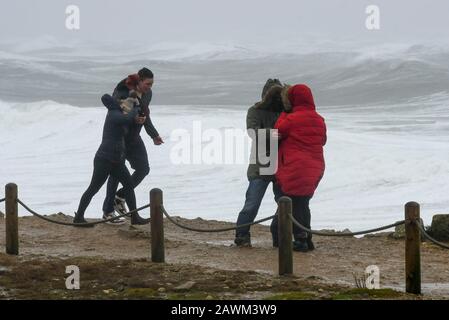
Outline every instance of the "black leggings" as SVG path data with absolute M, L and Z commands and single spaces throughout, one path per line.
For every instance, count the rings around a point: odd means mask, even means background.
M 131 177 L 129 172 L 124 162 L 120 163 L 114 163 L 102 158 L 94 157 L 94 169 L 91 181 L 89 186 L 82 196 L 78 207 L 77 216 L 83 217 L 86 209 L 94 196 L 104 184 L 109 176 L 111 176 L 115 178 L 123 185 L 126 202 L 130 211 L 135 210 L 136 208 L 136 200 Z
M 300 224 L 309 229 L 311 228 L 311 215 L 309 205 L 310 199 L 313 197 L 307 196 L 289 196 L 292 200 L 292 215 Z M 295 240 L 302 238 L 311 237 L 311 235 L 308 235 L 307 232 L 303 231 L 293 223 L 292 228 L 293 235 Z M 276 215 L 273 219 L 270 228 L 273 238 L 277 240 L 278 234 L 278 216 Z
M 130 162 L 131 168 L 135 170 L 131 176 L 133 184 L 133 188 L 137 187 L 149 173 L 150 170 L 149 165 L 147 151 L 143 142 L 140 138 L 137 143 L 133 144 L 128 144 L 126 152 L 126 159 Z M 116 195 L 122 198 L 125 198 L 125 192 L 124 187 L 117 191 L 118 186 L 119 182 L 118 179 L 111 175 L 108 180 L 107 184 L 107 188 L 106 197 L 103 204 L 103 212 L 106 213 L 113 211 L 114 205 L 114 200 Z

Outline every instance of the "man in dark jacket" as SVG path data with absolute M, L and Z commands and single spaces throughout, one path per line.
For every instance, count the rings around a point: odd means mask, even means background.
M 273 191 L 276 201 L 280 196 L 280 190 L 276 184 L 274 175 L 265 175 L 260 169 L 271 164 L 263 165 L 259 162 L 260 154 L 258 139 L 262 136 L 266 139 L 265 157 L 270 155 L 270 142 L 271 136 L 270 131 L 273 127 L 283 109 L 282 101 L 280 95 L 282 89 L 282 85 L 278 79 L 268 79 L 262 91 L 262 101 L 249 108 L 247 115 L 247 130 L 251 131 L 250 135 L 253 144 L 251 158 L 247 173 L 249 184 L 246 194 L 246 198 L 244 206 L 239 215 L 237 221 L 237 226 L 253 222 L 256 216 L 265 193 L 270 183 L 273 183 Z M 236 230 L 236 236 L 234 241 L 237 246 L 251 246 L 250 227 L 241 227 Z M 253 159 L 256 159 L 255 164 Z
M 161 145 L 163 141 L 153 124 L 151 120 L 149 107 L 152 97 L 152 92 L 151 88 L 154 81 L 154 75 L 148 68 L 143 68 L 136 74 L 132 75 L 118 83 L 113 93 L 113 97 L 119 101 L 130 97 L 130 91 L 135 91 L 142 111 L 139 118 L 134 124 L 130 126 L 128 134 L 125 137 L 125 145 L 126 149 L 125 156 L 133 169 L 135 170 L 131 176 L 134 188 L 138 186 L 150 171 L 147 152 L 143 141 L 140 134 L 143 125 L 148 135 L 152 138 L 155 145 Z M 103 213 L 106 218 L 114 214 L 114 207 L 123 213 L 124 207 L 124 189 L 122 188 L 116 192 L 118 185 L 118 180 L 111 176 L 108 181 L 106 197 L 103 206 Z

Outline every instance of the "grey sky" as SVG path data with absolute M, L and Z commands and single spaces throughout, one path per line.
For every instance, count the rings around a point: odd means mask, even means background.
M 51 0 L 31 1 L 18 0 L 4 3 L 0 14 L 0 39 L 34 39 L 40 36 L 48 35 L 56 38 L 62 42 L 69 40 L 94 41 L 122 41 L 128 39 L 146 41 L 150 43 L 165 41 L 198 41 L 213 42 L 226 41 L 262 43 L 279 39 L 284 40 L 296 40 L 306 34 L 313 34 L 334 40 L 343 39 L 353 39 L 382 41 L 444 39 L 449 37 L 449 1 L 445 0 L 319 0 L 232 0 L 224 1 L 202 0 L 166 0 L 162 1 L 144 0 Z M 77 31 L 68 31 L 65 27 L 65 7 L 70 4 L 78 5 L 81 13 L 81 29 Z M 381 31 L 369 31 L 365 29 L 366 5 L 379 5 L 381 12 Z

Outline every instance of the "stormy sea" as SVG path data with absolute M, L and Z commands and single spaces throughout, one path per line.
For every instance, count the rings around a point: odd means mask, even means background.
M 419 201 L 425 225 L 430 224 L 432 215 L 449 211 L 448 182 L 449 178 L 449 46 L 438 44 L 389 44 L 373 46 L 344 43 L 289 44 L 270 47 L 224 43 L 217 44 L 205 43 L 190 44 L 180 43 L 142 44 L 131 49 L 115 44 L 73 44 L 61 46 L 50 38 L 43 37 L 27 43 L 0 43 L 0 186 L 14 181 L 19 187 L 19 197 L 33 209 L 43 214 L 61 212 L 72 215 L 92 175 L 94 153 L 99 146 L 106 110 L 99 101 L 102 94 L 111 93 L 116 83 L 145 65 L 155 73 L 151 111 L 152 120 L 165 142 L 162 146 L 155 146 L 143 130 L 142 135 L 147 147 L 151 169 L 150 174 L 136 190 L 138 205 L 148 204 L 150 188 L 161 188 L 164 193 L 164 205 L 170 213 L 184 217 L 234 221 L 243 205 L 247 185 L 246 170 L 248 159 L 246 149 L 235 147 L 236 161 L 229 163 L 205 159 L 190 163 L 176 163 L 173 149 L 180 143 L 175 132 L 184 132 L 199 151 L 224 144 L 216 141 L 225 137 L 225 131 L 233 130 L 245 135 L 246 110 L 260 99 L 261 90 L 267 78 L 277 78 L 288 84 L 305 83 L 312 88 L 319 113 L 325 118 L 328 130 L 328 140 L 325 149 L 326 172 L 311 202 L 312 226 L 317 229 L 349 229 L 353 231 L 388 224 L 403 219 L 405 202 Z M 87 209 L 86 217 L 100 218 L 105 191 L 104 186 Z M 272 191 L 268 189 L 258 217 L 262 218 L 273 214 L 275 210 Z M 211 128 L 219 131 L 215 142 L 194 132 L 199 125 L 203 132 Z M 222 149 L 222 156 L 230 150 Z M 148 217 L 149 211 L 141 214 Z

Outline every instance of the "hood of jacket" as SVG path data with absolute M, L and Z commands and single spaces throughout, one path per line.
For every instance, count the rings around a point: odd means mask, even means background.
M 104 106 L 109 110 L 122 110 L 120 106 L 118 101 L 110 95 L 108 94 L 104 94 L 101 98 L 101 100 Z
M 293 86 L 286 86 L 283 90 L 281 94 L 282 99 L 284 106 L 285 112 L 291 112 L 294 108 L 301 107 L 305 108 L 309 110 L 316 110 L 313 95 L 311 89 L 306 85 L 302 84 L 298 84 Z
M 262 100 L 255 104 L 256 108 L 274 112 L 282 112 L 284 109 L 283 103 L 281 98 L 282 86 L 276 82 L 264 85 L 262 96 Z

